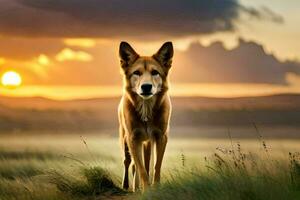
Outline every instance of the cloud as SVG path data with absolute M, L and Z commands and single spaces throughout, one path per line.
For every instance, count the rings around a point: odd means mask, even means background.
M 256 18 L 260 20 L 267 20 L 272 21 L 276 23 L 282 23 L 284 22 L 284 18 L 280 15 L 276 13 L 267 7 L 263 6 L 262 7 L 257 9 L 258 8 L 247 7 L 240 5 L 240 8 L 243 12 L 248 14 L 248 16 Z
M 82 42 L 82 40 L 71 40 L 73 45 L 65 44 L 65 40 L 61 38 L 55 38 L 51 39 L 47 38 L 0 38 L 0 72 L 8 70 L 15 70 L 24 76 L 24 84 L 34 84 L 61 85 L 59 84 L 71 85 L 110 84 L 114 84 L 118 82 L 119 78 L 119 74 L 117 50 L 117 45 L 112 44 L 111 42 L 107 43 L 99 42 L 97 39 L 95 46 L 91 47 L 90 45 L 84 47 L 77 42 Z M 113 78 L 108 79 L 106 74 L 113 74 Z M 115 69 L 115 74 L 111 73 Z
M 239 18 L 241 12 L 260 19 L 270 18 L 273 21 L 278 21 L 279 17 L 269 9 L 256 9 L 243 6 L 236 0 L 185 0 L 169 1 L 153 0 L 149 1 L 131 0 L 65 0 L 61 1 L 45 0 L 2 0 L 0 10 L 1 15 L 0 19 L 1 35 L 13 36 L 42 37 L 104 37 L 108 38 L 125 37 L 133 37 L 137 38 L 144 37 L 160 37 L 164 36 L 171 37 L 187 36 L 191 35 L 212 33 L 219 31 L 233 31 L 235 28 L 234 21 Z
M 88 62 L 92 60 L 93 59 L 92 55 L 88 54 L 87 52 L 81 51 L 75 51 L 69 48 L 66 48 L 61 51 L 55 56 L 56 60 L 60 62 L 67 61 L 77 61 Z
M 6 63 L 6 62 L 5 58 L 1 58 L 0 56 L 0 66 Z
M 70 47 L 65 45 L 63 40 L 54 39 L 49 41 L 42 40 L 26 39 L 11 40 L 11 46 L 0 40 L 0 56 L 3 60 L 4 64 L 0 62 L 0 70 L 15 69 L 25 76 L 24 82 L 32 84 L 65 85 L 100 85 L 121 84 L 122 80 L 119 72 L 120 70 L 118 54 L 118 47 L 119 43 L 113 42 L 96 43 L 92 48 L 86 48 L 74 46 Z M 278 84 L 283 85 L 290 83 L 287 77 L 288 74 L 300 75 L 300 63 L 296 61 L 281 61 L 272 54 L 266 53 L 262 45 L 255 42 L 246 41 L 240 38 L 238 46 L 230 50 L 224 48 L 222 42 L 217 42 L 213 43 L 209 46 L 204 46 L 197 42 L 191 44 L 186 51 L 181 51 L 177 50 L 175 42 L 175 52 L 171 75 L 171 81 L 175 83 L 256 83 Z M 133 47 L 137 46 L 132 42 Z
M 216 42 L 206 47 L 197 42 L 191 44 L 186 51 L 175 51 L 171 75 L 171 82 L 176 83 L 246 83 L 273 84 L 284 85 L 290 83 L 287 79 L 288 74 L 300 75 L 300 63 L 296 61 L 287 61 L 283 62 L 277 59 L 274 55 L 266 53 L 262 45 L 255 42 L 247 41 L 240 39 L 238 46 L 230 50 L 224 48 L 222 42 Z M 118 43 L 107 43 L 103 44 L 98 44 L 93 48 L 88 50 L 88 53 L 93 56 L 93 60 L 86 62 L 56 62 L 56 71 L 50 71 L 50 76 L 49 84 L 93 85 L 95 84 L 99 85 L 120 84 L 122 79 L 119 73 L 120 66 L 117 51 Z
M 267 54 L 263 48 L 263 46 L 254 42 L 248 42 L 240 38 L 238 47 L 231 50 L 228 50 L 224 48 L 221 42 L 216 42 L 207 47 L 205 47 L 198 43 L 193 43 L 185 52 L 178 52 L 175 56 L 174 64 L 173 68 L 174 72 L 172 78 L 178 82 L 190 82 L 221 83 L 256 83 L 279 84 L 287 84 L 286 76 L 289 72 L 300 76 L 300 63 L 296 61 L 291 61 L 281 62 L 273 54 Z
M 37 61 L 40 65 L 44 65 L 45 66 L 50 64 L 50 59 L 48 58 L 49 57 L 43 54 L 40 54 L 38 58 L 37 57 Z
M 91 48 L 95 46 L 96 44 L 95 40 L 90 39 L 86 38 L 77 38 L 75 39 L 66 39 L 65 38 L 64 43 L 69 46 L 73 46 L 85 48 Z
M 0 37 L 0 57 L 3 57 L 8 59 L 21 60 L 29 60 L 39 56 L 41 54 L 47 54 L 48 56 L 52 56 L 65 47 L 65 44 L 64 44 L 62 39 L 58 39 L 34 38 L 12 38 Z

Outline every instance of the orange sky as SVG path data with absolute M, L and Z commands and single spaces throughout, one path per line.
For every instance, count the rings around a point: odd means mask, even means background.
M 300 33 L 300 27 L 295 25 L 300 19 L 297 8 L 300 4 L 298 0 L 292 0 L 287 3 L 280 0 L 268 0 L 260 1 L 240 0 L 241 6 L 256 8 L 261 14 L 253 17 L 241 14 L 239 18 L 233 19 L 235 28 L 230 30 L 202 33 L 190 33 L 178 36 L 174 35 L 145 38 L 125 37 L 139 53 L 149 55 L 153 54 L 165 40 L 172 40 L 175 47 L 174 69 L 172 69 L 171 77 L 172 87 L 170 93 L 177 96 L 208 96 L 223 97 L 264 95 L 278 93 L 300 93 L 300 43 L 296 42 Z M 103 36 L 78 38 L 65 36 L 57 37 L 28 37 L 24 35 L 8 36 L 0 31 L 0 43 L 2 47 L 0 51 L 0 73 L 1 77 L 6 71 L 14 70 L 21 75 L 23 82 L 21 86 L 12 89 L 0 85 L 0 95 L 17 96 L 41 96 L 58 99 L 86 98 L 108 96 L 118 96 L 122 93 L 118 54 L 118 44 L 122 37 L 109 37 Z M 248 57 L 250 61 L 257 59 L 257 62 L 245 66 Z M 221 41 L 225 48 L 217 45 L 215 41 Z M 200 52 L 210 52 L 206 56 L 200 55 Z M 190 49 L 195 42 L 199 42 L 194 49 Z M 15 33 L 8 28 L 6 32 Z M 286 63 L 287 59 L 293 63 Z M 243 38 L 242 43 L 238 38 Z M 224 54 L 223 58 L 218 57 Z
M 276 94 L 281 93 L 300 93 L 300 78 L 292 75 L 289 75 L 288 79 L 292 85 L 285 86 L 265 84 L 207 84 L 203 83 L 195 84 L 171 84 L 170 92 L 171 96 L 199 96 L 220 97 L 224 97 L 228 98 L 232 97 L 251 96 L 260 96 Z M 110 85 L 112 86 L 50 86 L 31 85 L 27 86 L 23 86 L 16 88 L 12 89 L 4 87 L 0 87 L 0 93 L 6 96 L 21 97 L 25 97 L 40 96 L 53 99 L 65 100 L 74 99 L 94 98 L 103 97 L 119 97 L 122 93 L 122 88 L 120 85 L 116 86 Z

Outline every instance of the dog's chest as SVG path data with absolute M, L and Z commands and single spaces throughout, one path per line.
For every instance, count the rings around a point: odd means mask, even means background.
M 140 118 L 143 122 L 147 122 L 151 120 L 153 116 L 153 110 L 155 102 L 155 101 L 151 99 L 152 100 L 144 100 L 137 103 L 136 110 L 137 112 L 140 117 Z

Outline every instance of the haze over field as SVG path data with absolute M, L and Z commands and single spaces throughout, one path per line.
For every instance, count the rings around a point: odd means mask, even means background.
M 256 138 L 256 136 L 254 124 L 260 128 L 264 136 L 268 137 L 293 138 L 299 138 L 300 112 L 300 95 L 286 94 L 282 95 L 257 97 L 227 98 L 189 97 L 172 97 L 173 112 L 171 123 L 171 136 L 186 137 L 228 137 L 228 128 L 235 137 L 245 137 Z M 0 127 L 1 133 L 18 133 L 23 132 L 27 133 L 34 132 L 40 134 L 49 134 L 62 133 L 66 134 L 75 133 L 79 134 L 86 133 L 94 133 L 97 135 L 109 135 L 114 137 L 118 137 L 118 129 L 117 108 L 119 101 L 119 97 L 109 98 L 100 98 L 62 101 L 47 99 L 38 97 L 29 98 L 0 97 Z

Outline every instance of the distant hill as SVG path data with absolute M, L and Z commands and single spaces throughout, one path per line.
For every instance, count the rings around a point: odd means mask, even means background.
M 276 95 L 253 97 L 225 98 L 201 97 L 172 97 L 172 102 L 173 106 L 182 108 L 197 109 L 266 109 L 296 109 L 300 108 L 300 94 L 280 94 Z M 64 100 L 54 100 L 41 97 L 10 97 L 0 96 L 0 105 L 2 105 L 13 108 L 45 109 L 69 109 L 73 110 L 90 109 L 101 109 L 105 107 L 112 107 L 117 106 L 120 98 L 100 98 L 86 99 Z
M 117 106 L 120 98 L 106 98 L 82 99 L 62 101 L 54 100 L 39 97 L 21 98 L 6 97 L 0 96 L 0 132 L 15 131 L 49 131 L 53 132 L 66 131 L 88 131 L 111 130 L 117 131 L 118 124 L 117 119 Z M 193 128 L 195 131 L 200 127 L 208 126 L 211 127 L 229 127 L 248 126 L 254 123 L 265 126 L 285 126 L 300 127 L 300 95 L 294 94 L 282 94 L 278 95 L 257 97 L 225 98 L 191 97 L 173 97 L 172 102 L 173 106 L 172 127 L 177 130 L 183 127 Z

